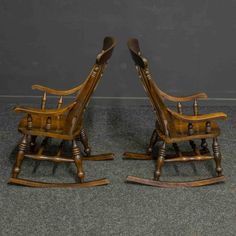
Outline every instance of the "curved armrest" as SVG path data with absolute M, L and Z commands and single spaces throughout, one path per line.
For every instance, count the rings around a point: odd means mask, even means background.
M 33 85 L 32 88 L 33 90 L 37 90 L 41 91 L 46 92 L 53 95 L 64 96 L 73 94 L 80 90 L 84 84 L 85 83 L 83 83 L 78 86 L 74 88 L 67 90 L 57 90 L 49 88 L 45 86 L 37 85 Z
M 207 94 L 205 93 L 198 93 L 188 96 L 178 97 L 170 95 L 167 94 L 159 89 L 159 92 L 162 97 L 170 101 L 177 102 L 183 102 L 192 101 L 192 100 L 201 98 L 204 99 L 208 98 Z
M 190 123 L 195 122 L 207 121 L 211 120 L 220 119 L 226 119 L 227 117 L 227 115 L 225 113 L 221 112 L 214 113 L 201 115 L 194 116 L 188 115 L 183 115 L 176 112 L 168 108 L 168 112 L 175 118 L 179 120 L 185 121 Z
M 75 102 L 73 102 L 73 103 L 69 105 L 59 109 L 48 109 L 44 110 L 37 108 L 18 107 L 14 108 L 14 111 L 17 112 L 22 112 L 33 115 L 50 116 L 57 116 L 67 112 L 68 111 L 77 103 Z

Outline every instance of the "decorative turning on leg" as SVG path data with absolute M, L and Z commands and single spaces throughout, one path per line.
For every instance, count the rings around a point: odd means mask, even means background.
M 222 158 L 220 150 L 220 146 L 219 146 L 217 138 L 213 138 L 213 143 L 212 145 L 214 158 L 216 165 L 216 171 L 219 177 L 220 176 L 222 175 L 222 170 L 223 170 L 221 166 L 221 160 Z
M 82 160 L 80 150 L 75 140 L 73 140 L 72 143 L 72 147 L 73 159 L 74 157 L 75 164 L 77 168 L 77 176 L 82 183 L 84 178 L 84 173 L 82 164 Z
M 161 147 L 159 151 L 159 154 L 156 165 L 156 170 L 154 174 L 154 178 L 157 182 L 159 179 L 161 174 L 161 170 L 164 163 L 166 152 L 166 146 L 165 142 L 164 142 Z
M 91 148 L 89 146 L 88 142 L 88 138 L 87 136 L 84 128 L 82 128 L 81 131 L 80 136 L 80 140 L 82 143 L 84 147 L 84 151 L 86 155 L 86 156 L 90 156 L 91 154 Z
M 21 169 L 21 165 L 24 158 L 25 151 L 27 147 L 27 135 L 24 135 L 22 139 L 21 144 L 20 142 L 18 149 L 19 147 L 18 153 L 16 157 L 16 160 L 13 168 L 12 175 L 13 178 L 17 178 L 17 177 L 19 174 Z

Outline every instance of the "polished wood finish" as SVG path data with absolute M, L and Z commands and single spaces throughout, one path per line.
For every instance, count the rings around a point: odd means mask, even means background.
M 126 152 L 122 155 L 124 155 L 123 159 L 129 159 L 144 160 L 150 160 L 154 159 L 151 154 L 145 153 L 138 153 Z
M 80 183 L 51 183 L 34 181 L 25 179 L 17 178 L 10 178 L 9 180 L 9 184 L 21 185 L 22 186 L 38 188 L 77 188 L 92 187 L 106 185 L 110 183 L 108 179 L 99 179 L 97 180 Z
M 148 179 L 141 178 L 134 176 L 128 176 L 126 180 L 128 181 L 126 182 L 136 183 L 144 185 L 147 185 L 155 187 L 167 188 L 186 187 L 199 187 L 207 185 L 210 185 L 223 182 L 226 180 L 225 176 L 216 177 L 200 180 L 195 181 L 177 182 L 159 181 Z
M 197 93 L 193 95 L 182 97 L 178 97 L 167 94 L 160 89 L 152 78 L 149 69 L 147 59 L 143 57 L 137 39 L 130 39 L 128 42 L 128 47 L 137 69 L 139 77 L 140 78 L 156 114 L 156 126 L 152 136 L 146 154 L 124 152 L 125 159 L 130 159 L 149 160 L 154 159 L 156 163 L 156 167 L 154 173 L 154 180 L 150 180 L 140 179 L 136 177 L 129 176 L 128 181 L 150 185 L 160 187 L 177 187 L 181 186 L 188 187 L 201 186 L 221 182 L 225 179 L 222 174 L 221 160 L 222 158 L 219 145 L 217 138 L 220 134 L 220 130 L 218 125 L 216 122 L 217 119 L 227 119 L 227 114 L 220 112 L 209 114 L 200 114 L 198 100 L 207 98 L 206 93 Z M 165 162 L 175 162 L 204 161 L 211 160 L 214 159 L 216 164 L 216 173 L 218 177 L 205 180 L 199 180 L 191 182 L 183 182 L 179 183 L 175 182 L 169 182 L 161 183 L 160 179 L 163 166 Z M 182 102 L 188 102 L 193 100 L 193 115 L 185 115 Z M 178 143 L 188 141 L 192 150 L 191 152 L 185 153 L 181 152 Z M 161 142 L 157 158 L 152 157 L 152 150 L 157 140 Z M 164 101 L 166 100 L 177 103 L 176 104 L 177 111 L 172 110 L 165 105 Z M 213 143 L 212 147 L 213 151 L 213 155 L 209 152 L 206 139 L 211 139 L 213 139 Z M 168 155 L 166 148 L 170 143 L 175 151 L 176 155 Z M 198 148 L 194 141 L 194 140 L 201 139 L 201 149 Z
M 87 78 L 81 85 L 69 90 L 57 90 L 38 85 L 33 85 L 32 88 L 43 92 L 40 108 L 16 107 L 14 111 L 24 113 L 27 115 L 19 122 L 18 131 L 24 135 L 19 145 L 19 149 L 16 158 L 11 177 L 8 183 L 32 187 L 85 187 L 108 184 L 108 180 L 97 180 L 88 182 L 84 182 L 85 174 L 83 163 L 84 160 L 98 161 L 103 160 L 111 160 L 115 157 L 112 153 L 96 155 L 91 155 L 91 150 L 88 143 L 88 139 L 83 124 L 84 113 L 94 90 L 95 90 L 103 74 L 109 59 L 112 55 L 113 50 L 115 46 L 115 40 L 110 37 L 106 37 L 104 40 L 102 51 L 97 55 L 95 64 L 93 65 L 92 69 Z M 22 162 L 25 157 L 40 161 L 51 161 L 56 163 L 63 162 L 72 162 L 75 164 L 77 171 L 76 175 L 77 179 L 77 183 L 45 183 L 17 178 L 21 169 Z M 62 140 L 60 144 L 56 155 L 50 156 L 44 153 L 51 138 Z M 47 94 L 59 96 L 55 109 L 46 109 L 47 99 Z M 63 156 L 64 142 L 70 142 L 72 146 L 71 151 L 71 157 Z M 73 102 L 67 105 L 63 106 L 63 96 L 75 94 L 75 98 Z M 44 138 L 38 150 L 36 150 L 36 141 L 39 136 Z M 77 142 L 81 142 L 84 147 L 85 156 L 81 153 L 80 148 Z

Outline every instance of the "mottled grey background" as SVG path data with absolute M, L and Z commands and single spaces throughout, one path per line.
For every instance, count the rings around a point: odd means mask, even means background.
M 31 90 L 31 84 L 36 83 L 62 89 L 67 89 L 81 82 L 86 76 L 102 43 L 103 37 L 109 34 L 117 38 L 118 44 L 105 75 L 96 92 L 95 96 L 136 97 L 145 95 L 137 78 L 135 70 L 125 43 L 129 37 L 137 37 L 140 41 L 143 53 L 150 61 L 151 70 L 154 77 L 163 89 L 174 94 L 186 94 L 196 91 L 206 91 L 213 98 L 236 98 L 236 54 L 235 50 L 236 36 L 236 0 L 230 0 L 130 0 L 88 0 L 84 1 L 76 0 L 30 0 L 0 0 L 0 95 L 40 95 L 36 92 Z

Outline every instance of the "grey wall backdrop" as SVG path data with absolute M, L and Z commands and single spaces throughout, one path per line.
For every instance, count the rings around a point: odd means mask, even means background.
M 40 84 L 61 89 L 67 89 L 81 82 L 86 76 L 95 60 L 95 56 L 101 47 L 104 36 L 111 35 L 117 38 L 118 43 L 105 75 L 96 92 L 95 96 L 130 97 L 140 97 L 145 96 L 126 46 L 126 42 L 129 37 L 137 37 L 140 41 L 143 53 L 149 60 L 153 76 L 158 82 L 160 87 L 173 94 L 186 94 L 196 91 L 206 91 L 211 97 L 226 98 L 236 98 L 236 54 L 235 50 L 236 36 L 236 0 L 111 0 L 88 0 L 84 1 L 74 0 L 17 0 L 0 0 L 0 95 L 40 95 L 36 92 L 31 91 L 31 84 Z

